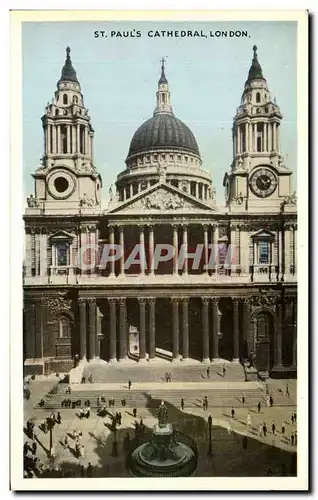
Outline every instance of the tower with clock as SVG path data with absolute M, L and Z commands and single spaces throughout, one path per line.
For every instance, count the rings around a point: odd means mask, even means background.
M 76 214 L 80 211 L 89 213 L 100 208 L 100 203 L 102 180 L 93 163 L 93 143 L 94 131 L 91 125 L 88 109 L 84 106 L 84 99 L 78 79 L 70 57 L 70 48 L 66 47 L 66 57 L 52 102 L 47 104 L 42 120 L 44 135 L 44 155 L 41 160 L 41 164 L 33 174 L 35 181 L 35 198 L 30 198 L 28 202 L 30 214 L 39 211 L 46 214 Z
M 232 131 L 233 145 L 233 160 L 229 172 L 225 174 L 223 184 L 225 188 L 226 205 L 231 212 L 247 211 L 253 213 L 269 211 L 274 212 L 279 211 L 281 204 L 291 193 L 291 171 L 285 165 L 280 149 L 280 131 L 282 115 L 275 99 L 272 98 L 257 55 L 257 47 L 253 46 L 253 58 L 239 106 L 234 118 Z

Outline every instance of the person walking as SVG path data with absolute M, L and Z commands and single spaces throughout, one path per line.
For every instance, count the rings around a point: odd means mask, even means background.
M 281 433 L 284 437 L 285 433 L 285 423 L 286 422 L 282 421 L 281 429 Z
M 294 422 L 296 425 L 297 421 L 297 414 L 295 410 L 294 415 Z
M 226 369 L 225 364 L 223 364 L 222 370 L 223 376 L 224 379 L 226 374 Z
M 272 431 L 273 435 L 275 435 L 276 429 L 275 423 L 273 420 L 272 424 L 271 428 L 272 426 Z
M 136 418 L 137 416 L 137 409 L 135 406 L 133 409 L 133 417 Z
M 128 389 L 130 390 L 131 389 L 132 383 L 130 379 L 128 381 Z
M 181 398 L 181 409 L 184 410 L 184 400 L 185 399 Z
M 294 446 L 295 438 L 294 434 L 292 431 L 291 438 L 291 442 L 292 446 Z
M 294 434 L 295 442 L 296 447 L 297 445 L 297 429 Z
M 266 439 L 267 431 L 267 427 L 265 421 L 263 424 L 263 434 Z
M 58 424 L 61 424 L 61 417 L 60 412 L 57 412 L 56 421 Z
M 88 477 L 90 477 L 91 478 L 93 474 L 93 468 L 90 462 L 89 462 L 86 470 L 87 476 Z
M 32 443 L 32 451 L 33 455 L 36 455 L 37 447 L 37 445 L 35 441 Z
M 257 406 L 258 410 L 258 413 L 260 413 L 261 407 L 261 402 L 259 401 Z
M 258 433 L 260 437 L 262 437 L 263 431 L 263 426 L 261 422 L 259 425 L 259 428 Z
M 235 416 L 235 411 L 233 407 L 232 407 L 231 412 L 231 416 L 234 420 Z
M 288 382 L 286 382 L 286 396 L 289 397 L 290 397 L 289 386 Z
M 245 395 L 243 392 L 242 399 L 242 404 L 244 407 L 245 403 Z
M 64 445 L 67 449 L 68 445 L 68 437 L 69 436 L 65 435 L 64 441 Z
M 291 419 L 292 424 L 294 424 L 294 415 L 292 412 Z
M 85 470 L 84 465 L 81 465 L 80 470 L 80 477 L 83 477 L 81 478 L 85 477 Z
M 207 374 L 207 378 L 211 379 L 210 378 L 210 369 L 211 368 L 207 367 L 206 374 Z
M 268 407 L 270 407 L 270 399 L 269 395 L 266 399 L 267 408 Z
M 208 409 L 208 399 L 206 395 L 204 398 L 203 405 L 203 409 L 206 410 Z
M 273 398 L 271 394 L 269 398 L 270 406 L 271 408 L 273 405 Z

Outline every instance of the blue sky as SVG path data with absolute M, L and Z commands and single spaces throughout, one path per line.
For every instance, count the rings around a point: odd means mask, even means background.
M 292 186 L 296 187 L 297 136 L 296 123 L 296 56 L 297 26 L 295 22 L 135 22 L 63 22 L 23 23 L 22 31 L 23 77 L 22 87 L 23 99 L 23 180 L 25 197 L 33 191 L 33 179 L 30 174 L 35 170 L 43 153 L 43 133 L 41 119 L 46 103 L 52 100 L 65 58 L 65 49 L 68 44 L 71 48 L 71 58 L 81 85 L 85 105 L 89 110 L 95 134 L 94 143 L 94 162 L 103 179 L 105 200 L 107 198 L 108 186 L 115 181 L 118 173 L 124 169 L 130 141 L 135 131 L 141 123 L 151 117 L 155 106 L 157 85 L 160 74 L 160 58 L 167 57 L 166 71 L 174 114 L 191 128 L 197 140 L 203 162 L 202 168 L 210 172 L 216 191 L 218 204 L 224 204 L 222 180 L 231 163 L 232 155 L 231 127 L 234 114 L 239 103 L 253 55 L 252 46 L 257 44 L 259 60 L 271 91 L 282 111 L 281 150 L 285 157 L 285 163 L 295 172 Z M 147 33 L 149 29 L 168 30 L 248 30 L 249 38 L 148 38 Z M 134 30 L 141 30 L 141 38 L 94 38 L 94 30 Z

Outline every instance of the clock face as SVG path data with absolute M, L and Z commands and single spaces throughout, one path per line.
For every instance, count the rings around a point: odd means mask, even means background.
M 250 186 L 251 190 L 256 196 L 264 198 L 270 196 L 275 190 L 277 186 L 277 179 L 273 172 L 266 168 L 262 168 L 253 173 L 250 179 Z

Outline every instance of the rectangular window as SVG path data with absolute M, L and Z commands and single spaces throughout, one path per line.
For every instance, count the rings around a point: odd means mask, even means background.
M 258 247 L 259 251 L 259 263 L 262 264 L 268 264 L 269 262 L 269 250 L 270 244 L 268 241 L 262 240 L 264 241 L 259 241 Z
M 69 246 L 65 243 L 59 243 L 56 248 L 57 262 L 57 266 L 67 266 L 68 264 L 68 258 Z

